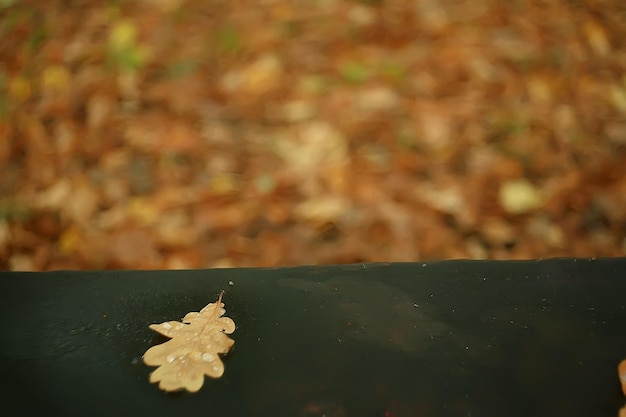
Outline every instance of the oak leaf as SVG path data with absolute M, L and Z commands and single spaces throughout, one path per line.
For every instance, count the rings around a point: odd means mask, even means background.
M 617 372 L 619 376 L 619 381 L 621 385 L 622 383 L 622 391 L 626 396 L 626 359 L 622 360 L 617 367 Z
M 149 379 L 151 383 L 159 382 L 159 388 L 169 392 L 185 389 L 190 392 L 197 392 L 202 386 L 204 382 L 204 375 L 214 378 L 220 378 L 224 372 L 224 365 L 218 354 L 228 353 L 234 344 L 233 340 L 226 335 L 234 333 L 236 323 L 230 318 L 221 316 L 225 313 L 224 305 L 222 301 L 223 290 L 216 303 L 210 303 L 199 312 L 193 312 L 187 313 L 181 322 L 170 321 L 159 324 L 151 324 L 149 328 L 172 339 L 164 343 L 154 346 L 147 350 L 143 356 L 144 364 L 151 366 L 160 366 L 152 372 Z
M 619 381 L 622 386 L 622 391 L 626 396 L 626 359 L 622 360 L 617 367 L 617 372 L 619 376 Z M 626 417 L 626 405 L 619 409 L 619 417 Z

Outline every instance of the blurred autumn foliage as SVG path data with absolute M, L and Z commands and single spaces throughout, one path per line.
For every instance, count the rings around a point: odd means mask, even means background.
M 512 259 L 563 256 L 624 256 L 626 252 L 626 3 L 622 0 L 232 0 L 41 1 L 0 0 L 0 269 L 19 270 L 257 266 L 461 258 Z

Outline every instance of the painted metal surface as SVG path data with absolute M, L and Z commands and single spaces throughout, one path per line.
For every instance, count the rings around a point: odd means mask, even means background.
M 1 402 L 16 415 L 41 415 L 48 413 L 69 416 L 148 415 L 152 416 L 195 415 L 298 417 L 483 416 L 615 415 L 623 400 L 615 367 L 626 355 L 626 259 L 585 260 L 565 259 L 521 262 L 463 261 L 258 269 L 230 269 L 179 271 L 117 271 L 26 273 L 0 273 L 0 316 L 4 326 L 0 340 Z M 142 353 L 163 340 L 148 329 L 148 324 L 176 320 L 214 300 L 223 288 L 228 314 L 237 324 L 234 349 L 224 359 L 226 370 L 222 379 L 208 379 L 199 393 L 166 394 L 147 382 L 152 369 L 141 362 Z

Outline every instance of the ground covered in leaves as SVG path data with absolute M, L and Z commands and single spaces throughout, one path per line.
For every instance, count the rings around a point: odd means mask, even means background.
M 463 258 L 513 259 L 562 256 L 626 256 L 626 3 L 622 0 L 140 0 L 128 2 L 75 0 L 34 1 L 2 0 L 0 10 L 0 269 L 20 270 L 258 266 Z

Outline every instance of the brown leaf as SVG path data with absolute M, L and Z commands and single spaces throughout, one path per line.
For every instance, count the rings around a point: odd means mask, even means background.
M 153 330 L 172 339 L 162 344 L 151 347 L 143 356 L 144 364 L 151 366 L 159 366 L 150 376 L 150 383 L 159 382 L 159 388 L 169 392 L 185 389 L 190 392 L 196 392 L 202 387 L 204 380 L 204 375 L 214 378 L 222 377 L 225 366 L 217 354 L 229 352 L 235 342 L 225 334 L 232 334 L 236 328 L 233 320 L 227 317 L 220 317 L 226 312 L 221 301 L 223 294 L 222 290 L 216 303 L 210 303 L 199 312 L 190 312 L 183 318 L 183 322 L 171 321 L 148 326 Z
M 193 154 L 202 150 L 202 141 L 198 133 L 186 122 L 182 120 L 172 120 L 159 112 L 152 112 L 142 117 L 137 117 L 127 125 L 124 136 L 127 143 L 132 147 L 143 152 L 162 154 L 172 153 L 187 154 Z
M 269 54 L 265 54 L 257 60 L 241 70 L 228 73 L 224 78 L 223 82 L 223 86 L 226 91 L 241 91 L 247 94 L 254 95 L 261 95 L 269 92 L 278 87 L 281 81 L 283 70 L 281 62 L 275 55 Z

